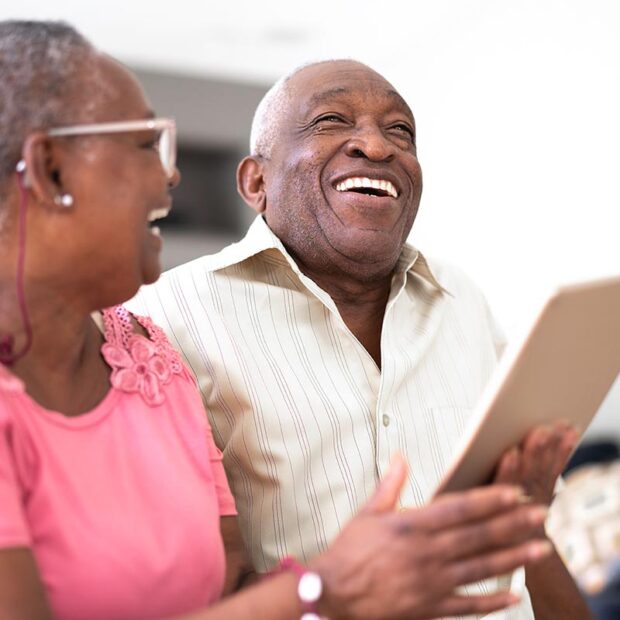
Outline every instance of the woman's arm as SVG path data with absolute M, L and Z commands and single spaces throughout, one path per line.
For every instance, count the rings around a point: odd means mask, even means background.
M 335 620 L 372 620 L 396 618 L 422 619 L 476 613 L 484 614 L 518 602 L 512 593 L 502 592 L 479 596 L 465 596 L 454 593 L 458 586 L 511 571 L 521 565 L 539 561 L 551 552 L 549 544 L 536 539 L 534 532 L 539 531 L 546 513 L 541 507 L 523 504 L 521 494 L 515 487 L 495 486 L 441 497 L 423 508 L 397 513 L 394 508 L 406 474 L 404 463 L 400 460 L 390 471 L 369 503 L 345 527 L 328 551 L 309 564 L 307 568 L 321 575 L 324 589 L 318 612 Z M 258 617 L 271 620 L 298 620 L 302 615 L 296 592 L 298 577 L 291 573 L 271 577 L 224 600 L 209 609 L 184 616 L 176 620 L 235 620 L 250 617 Z
M 26 548 L 8 548 L 0 550 L 0 618 L 8 620 L 51 620 L 52 616 L 48 608 L 44 591 L 32 552 Z
M 224 545 L 226 558 L 226 572 L 224 589 L 222 596 L 225 597 L 256 580 L 256 573 L 246 550 L 236 516 L 225 516 L 220 518 L 220 529 Z
M 550 546 L 536 538 L 547 513 L 539 507 L 523 504 L 518 488 L 499 485 L 440 497 L 422 508 L 399 512 L 394 510 L 407 473 L 403 460 L 397 460 L 367 505 L 348 523 L 328 550 L 309 564 L 308 569 L 318 573 L 323 581 L 324 593 L 319 602 L 319 612 L 335 620 L 370 620 L 406 618 L 411 620 L 489 612 L 505 607 L 518 601 L 512 593 L 502 592 L 480 596 L 464 596 L 454 592 L 461 585 L 508 572 L 519 566 L 540 560 L 549 554 Z M 298 578 L 290 572 L 269 578 L 221 601 L 209 609 L 184 616 L 176 620 L 244 620 L 250 616 L 269 620 L 298 620 L 302 614 L 296 591 Z M 0 617 L 12 620 L 49 620 L 51 616 L 32 553 L 25 549 L 0 550 Z

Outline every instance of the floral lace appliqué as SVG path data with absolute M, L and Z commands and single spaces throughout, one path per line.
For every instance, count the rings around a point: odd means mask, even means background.
M 105 359 L 112 369 L 110 380 L 113 387 L 126 392 L 140 392 L 149 405 L 160 405 L 165 399 L 160 386 L 169 382 L 172 375 L 169 367 L 164 359 L 157 351 L 156 345 L 142 336 L 136 334 L 128 344 L 128 350 L 117 344 L 106 343 L 102 346 L 102 353 Z
M 173 375 L 182 372 L 182 365 L 176 351 L 174 351 L 161 330 L 157 328 L 147 319 L 140 317 L 134 317 L 148 332 L 150 339 L 134 331 L 129 313 L 123 308 L 119 306 L 102 312 L 103 316 L 107 341 L 102 347 L 101 351 L 105 360 L 112 369 L 110 380 L 113 387 L 124 392 L 138 392 L 144 399 L 146 403 L 153 406 L 162 404 L 165 400 L 165 391 L 161 388 L 172 380 Z

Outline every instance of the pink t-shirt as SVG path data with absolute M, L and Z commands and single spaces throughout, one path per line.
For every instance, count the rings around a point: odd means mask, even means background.
M 160 330 L 145 319 L 138 319 L 150 337 L 135 334 L 127 311 L 119 307 L 104 311 L 105 337 L 102 353 L 112 368 L 110 392 L 94 410 L 73 418 L 42 408 L 25 393 L 22 383 L 0 364 L 0 547 L 29 547 L 34 553 L 54 617 L 61 619 L 100 620 L 162 618 L 207 606 L 220 597 L 226 565 L 219 527 L 220 516 L 237 514 L 220 459 L 193 378 Z

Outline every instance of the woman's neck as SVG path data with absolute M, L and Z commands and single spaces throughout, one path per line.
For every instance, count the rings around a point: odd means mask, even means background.
M 109 369 L 100 355 L 102 336 L 92 320 L 88 311 L 48 291 L 41 295 L 29 289 L 26 301 L 32 332 L 32 344 L 26 354 L 10 366 L 10 370 L 23 381 L 30 396 L 44 407 L 70 415 L 77 415 L 91 409 L 105 394 L 109 386 Z M 0 336 L 12 336 L 15 353 L 23 346 L 27 336 L 23 317 L 15 298 L 7 286 L 0 286 L 0 298 L 4 301 L 0 305 Z

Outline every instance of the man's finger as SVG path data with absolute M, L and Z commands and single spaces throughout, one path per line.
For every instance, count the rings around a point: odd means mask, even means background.
M 569 459 L 579 442 L 580 436 L 579 431 L 572 426 L 564 425 L 561 429 L 561 437 L 557 452 L 553 466 L 553 475 L 555 479 L 562 473 Z
M 531 465 L 532 461 L 539 466 L 549 458 L 549 448 L 554 439 L 554 430 L 549 426 L 545 425 L 534 428 L 525 438 L 522 445 L 522 451 L 526 465 Z
M 513 447 L 506 452 L 500 459 L 494 479 L 494 483 L 505 484 L 517 484 L 519 477 L 520 453 L 519 448 Z

